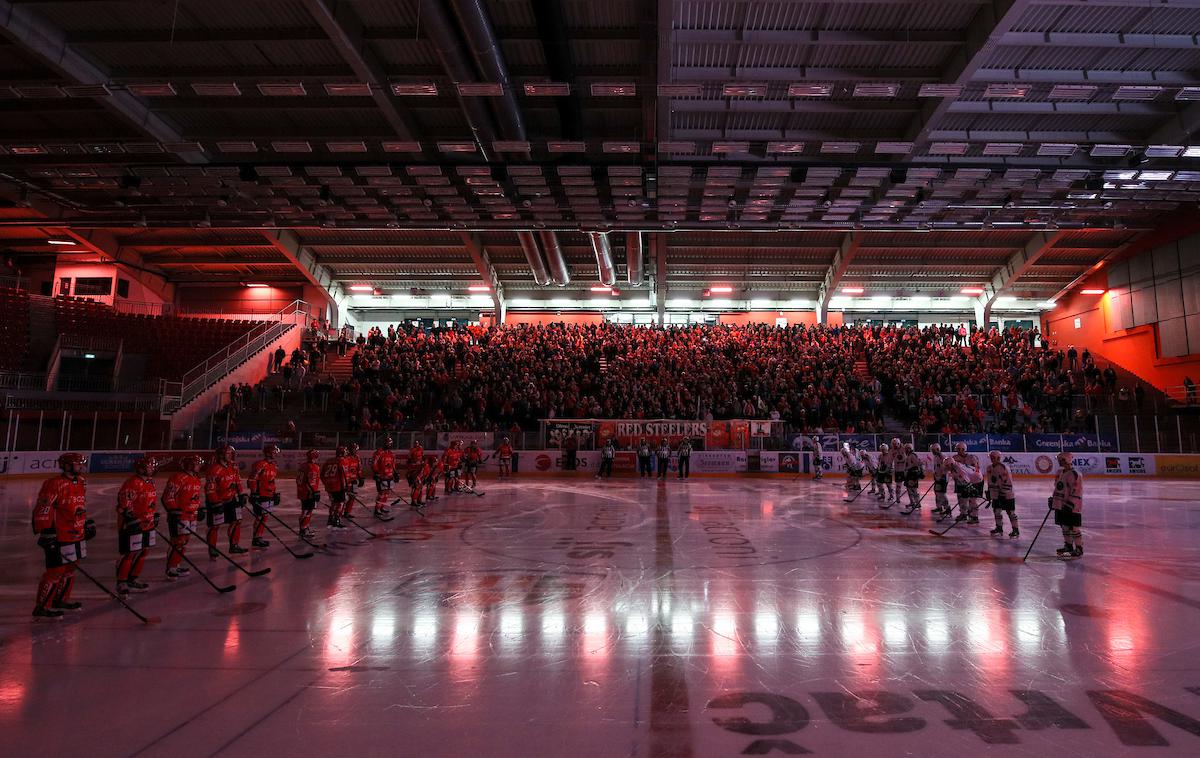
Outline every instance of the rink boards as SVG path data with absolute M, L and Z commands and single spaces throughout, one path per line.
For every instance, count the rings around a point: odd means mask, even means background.
M 756 474 L 812 474 L 818 464 L 817 455 L 808 451 L 763 451 L 718 450 L 693 452 L 690 459 L 690 475 L 697 476 Z M 1085 475 L 1154 476 L 1169 478 L 1200 478 L 1200 455 L 1137 453 L 1078 453 L 1072 453 L 1073 466 Z M 96 451 L 89 453 L 89 473 L 122 473 L 131 471 L 133 462 L 144 454 L 152 454 L 162 462 L 162 470 L 173 470 L 173 462 L 196 451 L 175 450 L 167 451 L 148 450 L 144 451 Z M 0 453 L 0 475 L 34 475 L 57 472 L 58 451 Z M 516 451 L 513 469 L 520 475 L 560 475 L 565 473 L 565 453 L 556 449 Z M 1054 453 L 1004 453 L 1002 460 L 1016 476 L 1049 476 L 1057 469 Z M 600 451 L 578 451 L 575 473 L 593 475 L 598 472 L 601 456 Z M 636 454 L 619 450 L 614 460 L 614 476 L 637 476 Z M 841 454 L 826 452 L 820 455 L 819 464 L 825 473 L 844 475 L 845 467 Z M 304 450 L 282 450 L 277 458 L 282 472 L 294 471 L 306 455 Z M 239 467 L 245 471 L 258 456 L 256 452 L 243 451 L 238 456 Z M 481 476 L 498 473 L 498 462 L 492 457 L 479 466 Z M 672 455 L 669 472 L 673 477 L 678 471 L 678 456 Z M 927 471 L 932 467 L 932 457 L 927 453 L 920 453 Z M 397 451 L 398 466 L 402 472 L 405 451 Z M 976 453 L 982 465 L 987 466 L 987 453 Z M 321 461 L 333 455 L 333 450 L 321 450 Z M 657 458 L 651 458 L 652 471 L 657 475 Z M 363 456 L 364 464 L 370 463 L 368 454 Z M 203 456 L 210 451 L 198 451 Z

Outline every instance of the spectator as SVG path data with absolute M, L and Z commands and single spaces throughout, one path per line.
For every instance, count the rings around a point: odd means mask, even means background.
M 1190 376 L 1185 376 L 1183 384 L 1185 391 L 1186 404 L 1190 406 L 1196 404 L 1197 394 L 1196 385 Z

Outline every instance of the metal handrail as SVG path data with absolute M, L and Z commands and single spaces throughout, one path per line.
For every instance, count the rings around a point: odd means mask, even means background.
M 246 333 L 206 360 L 184 373 L 180 386 L 177 408 L 181 408 L 255 353 L 261 350 L 280 337 L 293 326 L 306 324 L 310 315 L 309 304 L 298 298 L 274 314 L 274 320 L 259 322 Z

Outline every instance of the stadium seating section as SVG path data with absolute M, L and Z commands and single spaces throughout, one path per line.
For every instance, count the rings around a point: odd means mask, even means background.
M 154 316 L 120 313 L 103 304 L 84 299 L 61 297 L 54 300 L 57 325 L 60 334 L 80 337 L 123 340 L 124 352 L 144 354 L 148 357 L 145 378 L 181 379 L 184 373 L 249 331 L 258 322 L 170 316 Z
M 0 288 L 0 334 L 6 349 L 0 352 L 0 370 L 9 371 L 17 371 L 21 370 L 28 347 L 29 333 L 29 297 L 27 291 L 11 288 Z

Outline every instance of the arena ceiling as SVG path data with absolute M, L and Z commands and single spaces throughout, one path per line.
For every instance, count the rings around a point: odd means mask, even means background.
M 66 238 L 95 253 L 163 272 L 173 281 L 307 281 L 419 296 L 485 284 L 512 303 L 581 294 L 607 279 L 623 292 L 663 303 L 701 298 L 716 285 L 732 299 L 827 306 L 846 288 L 888 296 L 954 296 L 979 289 L 989 305 L 1005 298 L 1051 299 L 1148 230 L 1193 218 L 1200 190 L 1200 0 L 835 0 L 288 0 L 0 1 L 0 246 L 29 255 L 47 253 L 47 239 Z

